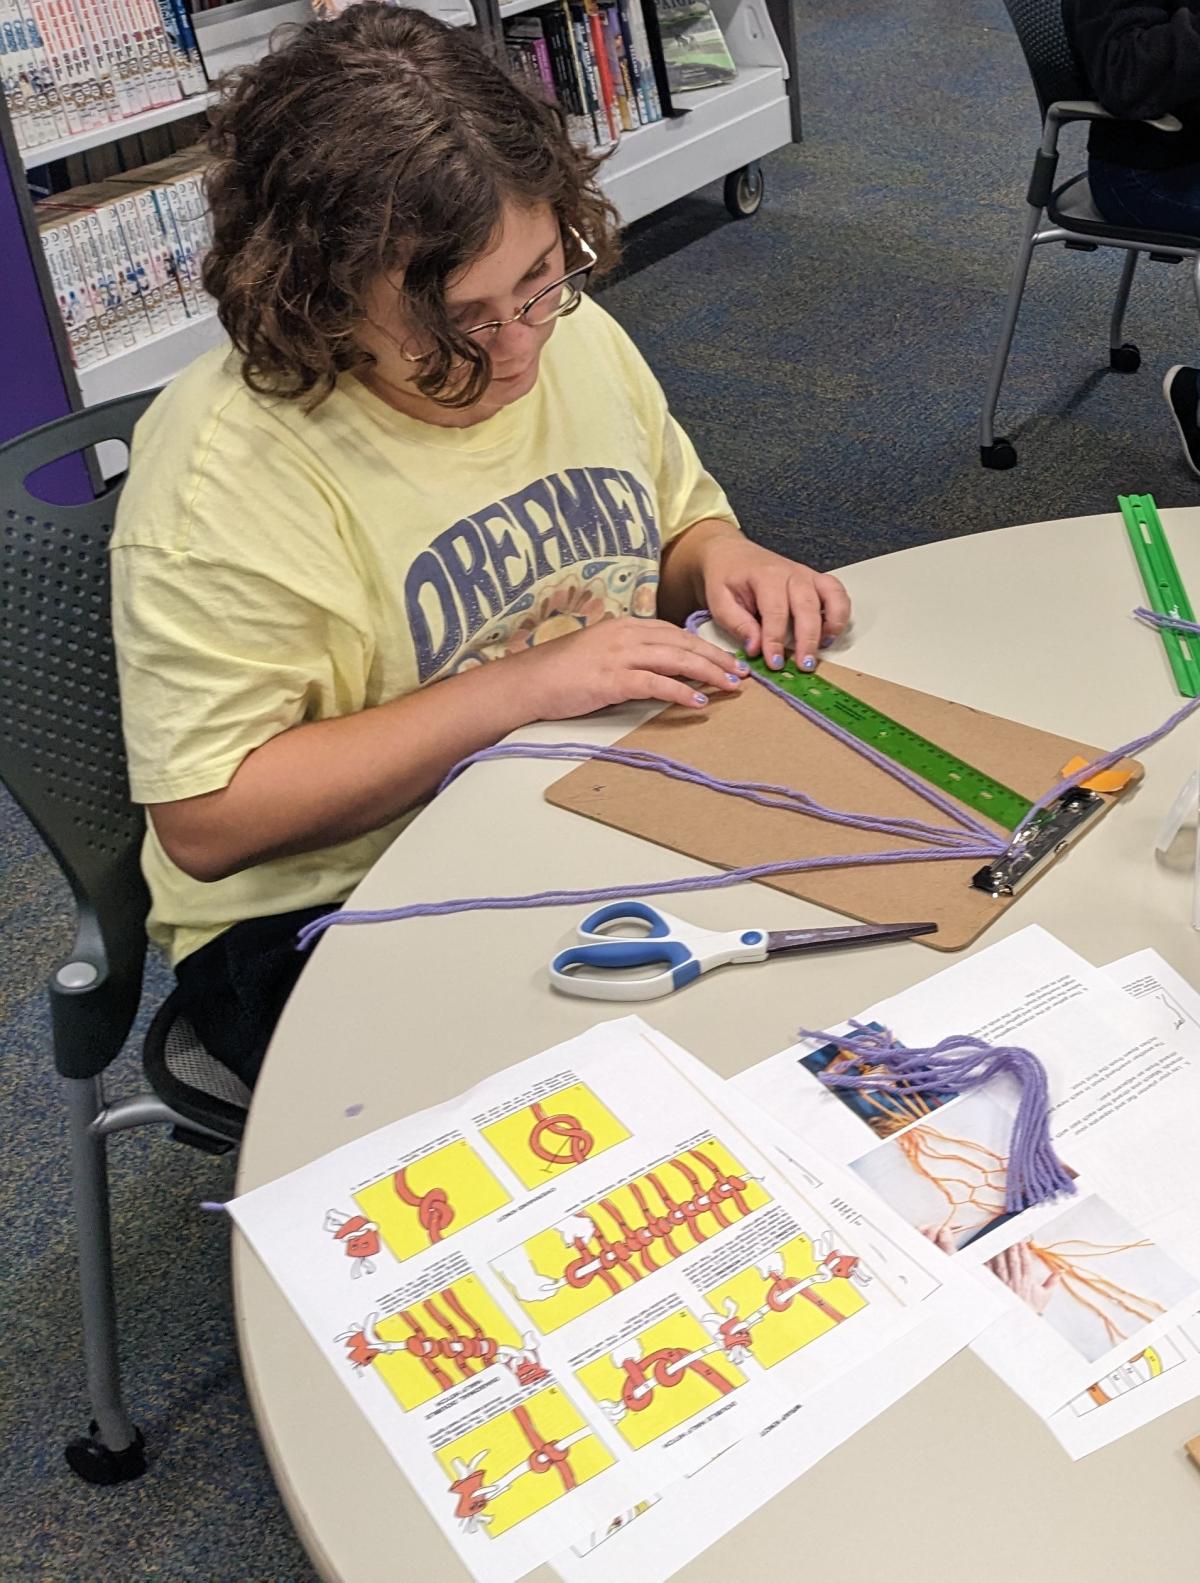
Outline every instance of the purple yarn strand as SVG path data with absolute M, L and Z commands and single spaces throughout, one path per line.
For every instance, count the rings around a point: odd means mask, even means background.
M 896 779 L 954 822 L 949 828 L 906 817 L 851 813 L 825 807 L 799 789 L 763 782 L 720 779 L 674 759 L 643 750 L 572 742 L 547 744 L 511 743 L 480 749 L 451 768 L 438 789 L 440 793 L 472 764 L 505 758 L 562 761 L 596 760 L 652 771 L 678 781 L 782 811 L 794 812 L 846 827 L 922 843 L 917 849 L 790 859 L 677 880 L 576 890 L 551 890 L 519 896 L 477 897 L 383 909 L 333 912 L 308 924 L 297 936 L 297 947 L 304 950 L 329 927 L 445 916 L 467 911 L 528 909 L 546 906 L 590 906 L 602 901 L 722 889 L 753 881 L 823 869 L 876 866 L 907 862 L 995 860 L 1010 842 L 905 769 L 798 700 L 773 681 L 751 672 L 751 677 L 816 726 Z M 1097 772 L 1159 740 L 1200 706 L 1200 697 L 1181 708 L 1159 729 L 1104 756 L 1058 784 L 1034 804 L 1019 829 L 1058 796 Z M 1046 1166 L 1034 1141 L 1029 1146 L 1029 1170 L 1047 1172 L 1046 1181 L 1055 1179 L 1054 1156 Z M 1156 625 L 1171 625 L 1200 633 L 1200 627 L 1140 609 L 1134 613 Z M 692 633 L 710 618 L 708 611 L 696 611 L 685 624 Z
M 994 830 L 904 767 L 845 730 L 785 690 L 782 686 L 752 670 L 751 677 L 808 721 L 882 770 L 979 839 L 990 840 L 997 838 Z M 711 618 L 708 610 L 699 610 L 687 619 L 686 628 L 694 633 Z M 1007 843 L 1001 842 L 999 850 L 1003 851 Z
M 1171 630 L 1193 635 L 1200 635 L 1200 624 L 1178 616 L 1153 611 L 1143 607 L 1137 607 L 1133 612 L 1135 617 L 1158 630 Z
M 1168 734 L 1200 708 L 1200 696 L 1190 700 L 1176 711 L 1157 729 L 1100 756 L 1070 776 L 1061 780 L 1034 803 L 1017 830 L 1023 830 L 1034 817 L 1064 793 L 1127 757 L 1133 757 Z M 1175 616 L 1152 611 L 1144 607 L 1135 607 L 1133 616 L 1158 631 L 1176 631 L 1200 636 L 1200 624 Z
M 428 903 L 415 903 L 394 908 L 354 911 L 346 909 L 321 916 L 303 927 L 296 936 L 298 948 L 304 949 L 329 927 L 404 921 L 417 918 L 449 916 L 468 911 L 520 910 L 551 906 L 592 906 L 601 902 L 731 888 L 742 883 L 806 871 L 855 866 L 874 866 L 909 862 L 983 860 L 996 856 L 993 848 L 938 849 L 838 855 L 787 860 L 727 870 L 714 874 L 665 881 L 628 884 L 577 890 L 551 890 L 519 896 L 487 896 Z
M 797 789 L 769 783 L 725 779 L 710 775 L 686 763 L 657 754 L 611 746 L 597 747 L 582 743 L 531 744 L 511 743 L 480 749 L 455 765 L 439 788 L 439 793 L 467 768 L 475 763 L 504 759 L 553 759 L 606 762 L 657 773 L 672 779 L 780 811 L 800 813 L 835 824 L 947 846 L 978 846 L 980 838 L 963 831 L 896 816 L 850 813 L 829 808 Z M 997 851 L 1003 850 L 1004 843 L 995 837 Z
M 1050 1095 L 1045 1067 L 1034 1053 L 1020 1046 L 994 1045 L 970 1035 L 951 1035 L 931 1046 L 916 1048 L 899 1045 L 890 1033 L 882 1033 L 854 1022 L 848 1035 L 836 1035 L 819 1030 L 800 1030 L 797 1037 L 820 1044 L 830 1044 L 856 1055 L 861 1061 L 881 1064 L 887 1070 L 871 1072 L 821 1072 L 818 1079 L 831 1089 L 894 1093 L 909 1088 L 927 1088 L 959 1094 L 976 1089 L 1006 1072 L 1017 1082 L 1020 1097 L 1011 1137 L 1006 1177 L 1005 1210 L 1014 1214 L 1075 1190 L 1074 1180 L 1053 1148 L 1049 1134 Z
M 1133 757 L 1156 743 L 1200 709 L 1200 696 L 1196 696 L 1178 709 L 1158 728 L 1098 757 L 1085 766 L 1057 783 L 1033 804 L 1029 812 L 1014 832 L 1014 839 L 1037 815 L 1064 793 L 1124 759 Z

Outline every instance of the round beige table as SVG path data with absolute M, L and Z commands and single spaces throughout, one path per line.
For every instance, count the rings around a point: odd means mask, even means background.
M 1200 1400 L 1074 1465 L 1033 1415 L 966 1352 L 684 1569 L 688 1583 L 734 1583 L 810 1570 L 836 1583 L 1189 1583 L 1200 1576 L 1200 1474 L 1184 1457 L 1183 1441 L 1200 1433 Z M 241 1156 L 238 1188 L 246 1191 L 406 1113 L 450 1098 L 487 1074 L 578 1033 L 610 1013 L 602 1004 L 556 996 L 545 984 L 545 961 L 571 937 L 579 909 L 480 914 L 329 932 L 286 1009 L 255 1095 Z M 856 605 L 847 662 L 899 682 L 1086 741 L 1116 745 L 1155 726 L 1180 704 L 1159 638 L 1128 617 L 1142 592 L 1118 515 L 1020 527 L 926 546 L 852 566 L 843 573 Z M 234 1251 L 236 1307 L 246 1378 L 269 1459 L 297 1530 L 324 1579 L 353 1583 L 466 1578 L 466 1572 L 260 1262 L 239 1236 Z M 473 768 L 414 822 L 354 893 L 356 907 L 669 877 L 703 870 L 675 854 L 545 804 L 540 791 L 563 770 L 547 762 L 507 762 Z M 1152 945 L 1192 982 L 1200 978 L 1200 937 L 1190 929 L 1191 865 L 1155 859 L 1158 825 L 1200 755 L 1200 718 L 1145 754 L 1146 782 L 983 936 L 981 947 L 1035 920 L 1097 964 Z M 727 1077 L 786 1046 L 796 1025 L 825 1026 L 956 961 L 910 943 L 815 958 L 763 973 L 719 973 L 642 1010 L 648 1019 Z M 1185 582 L 1200 593 L 1200 507 L 1162 512 Z M 754 886 L 752 915 L 770 929 L 833 920 L 828 912 Z M 612 740 L 645 715 L 632 708 L 527 733 L 534 738 Z M 752 909 L 742 892 L 689 895 L 687 916 L 718 929 Z

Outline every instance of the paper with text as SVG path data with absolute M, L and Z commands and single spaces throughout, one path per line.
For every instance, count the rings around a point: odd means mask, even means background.
M 1047 1066 L 1052 1100 L 1051 1133 L 1060 1156 L 1076 1178 L 1076 1192 L 1013 1218 L 1003 1211 L 1008 1140 L 1019 1094 L 1008 1076 L 966 1095 L 899 1089 L 890 1103 L 823 1087 L 815 1073 L 845 1056 L 836 1043 L 797 1046 L 743 1073 L 733 1082 L 798 1134 L 844 1164 L 941 1250 L 1003 1289 L 1008 1312 L 975 1343 L 975 1350 L 1036 1410 L 1046 1417 L 1200 1308 L 1200 1188 L 1194 1166 L 1193 1119 L 1200 1111 L 1200 1027 L 1155 1003 L 1151 1011 L 1039 927 L 1030 927 L 862 1013 L 858 1019 L 889 1028 L 902 1043 L 923 1047 L 955 1032 L 1028 1046 Z
M 509 1581 L 760 1431 L 938 1313 L 977 1333 L 995 1310 L 976 1301 L 978 1289 L 843 1169 L 793 1145 L 789 1162 L 771 1147 L 756 1107 L 739 1098 L 635 1017 L 609 1022 L 489 1079 L 456 1100 L 389 1125 L 231 1203 L 231 1212 L 470 1570 L 488 1583 Z

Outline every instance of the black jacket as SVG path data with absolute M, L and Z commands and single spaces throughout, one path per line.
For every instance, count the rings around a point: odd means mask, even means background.
M 1089 139 L 1089 151 L 1099 158 L 1140 169 L 1161 169 L 1200 163 L 1200 0 L 1062 0 L 1063 19 L 1076 59 L 1093 97 L 1122 121 L 1093 123 Z M 1166 133 L 1136 123 L 1171 113 L 1185 123 L 1182 133 Z

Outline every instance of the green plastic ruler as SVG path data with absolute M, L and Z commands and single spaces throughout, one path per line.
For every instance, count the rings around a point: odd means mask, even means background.
M 781 671 L 772 671 L 760 660 L 749 660 L 753 669 L 852 735 L 976 812 L 993 820 L 1006 829 L 1015 829 L 1031 808 L 1031 801 L 901 724 L 816 673 L 810 674 L 798 670 L 790 660 Z
M 1155 612 L 1194 621 L 1195 617 L 1158 514 L 1153 496 L 1147 495 L 1118 495 L 1118 501 L 1151 607 Z M 1200 695 L 1200 641 L 1180 633 L 1163 630 L 1161 635 L 1179 691 L 1185 698 Z

